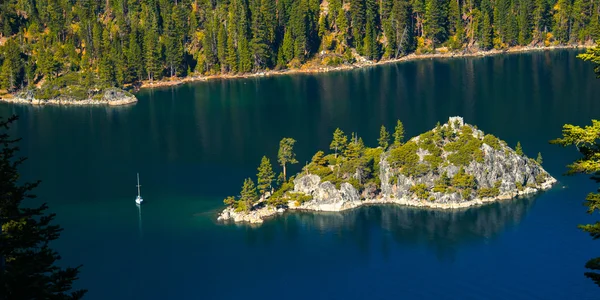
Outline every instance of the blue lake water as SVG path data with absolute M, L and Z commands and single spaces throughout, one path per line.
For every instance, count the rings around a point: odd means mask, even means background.
M 583 275 L 586 260 L 600 255 L 600 244 L 576 228 L 577 224 L 596 221 L 582 204 L 586 194 L 597 187 L 586 176 L 564 177 L 565 165 L 578 157 L 575 149 L 549 145 L 547 141 L 560 136 L 562 123 L 586 124 L 600 115 L 600 80 L 594 78 L 592 66 L 575 58 L 578 52 L 563 50 L 478 58 L 415 61 L 344 72 L 205 82 L 138 92 L 139 103 L 126 107 L 34 107 L 0 104 L 0 115 L 15 113 L 21 117 L 13 132 L 24 139 L 21 143 L 22 154 L 30 158 L 21 170 L 24 180 L 42 179 L 42 185 L 37 189 L 38 201 L 48 202 L 64 232 L 54 246 L 62 254 L 62 265 L 84 265 L 76 286 L 89 289 L 88 299 L 388 299 L 393 298 L 442 299 L 598 299 L 599 288 Z M 299 164 L 292 168 L 295 172 L 319 149 L 327 150 L 334 128 L 358 133 L 368 145 L 375 145 L 381 123 L 390 128 L 401 118 L 410 137 L 416 135 L 458 114 L 466 121 L 515 145 L 520 140 L 526 154 L 533 158 L 541 151 L 546 169 L 560 181 L 553 190 L 531 197 L 457 211 L 424 210 L 398 206 L 371 206 L 341 213 L 289 213 L 257 227 L 219 224 L 215 218 L 225 196 L 237 194 L 245 177 L 254 176 L 262 154 L 275 161 L 279 139 L 294 136 Z M 134 203 L 136 171 L 140 173 L 145 204 L 139 210 Z

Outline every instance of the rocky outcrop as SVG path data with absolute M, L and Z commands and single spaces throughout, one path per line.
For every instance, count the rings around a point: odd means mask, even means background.
M 223 221 L 244 222 L 253 224 L 258 223 L 258 224 L 263 223 L 264 219 L 268 218 L 279 213 L 283 213 L 285 210 L 281 208 L 276 208 L 272 206 L 261 206 L 254 209 L 249 212 L 239 212 L 231 207 L 227 208 L 220 213 L 217 219 L 219 221 Z
M 137 98 L 132 94 L 123 90 L 115 88 L 110 88 L 105 90 L 91 98 L 81 100 L 63 96 L 59 96 L 51 99 L 38 99 L 34 97 L 33 91 L 29 90 L 18 94 L 11 98 L 0 98 L 0 101 L 23 104 L 34 105 L 72 105 L 76 106 L 97 105 L 102 105 L 117 106 L 137 103 Z
M 349 183 L 342 183 L 339 189 L 336 189 L 335 185 L 330 182 L 321 182 L 321 178 L 319 176 L 310 174 L 294 179 L 294 192 L 300 192 L 312 196 L 313 200 L 308 201 L 298 206 L 292 205 L 294 209 L 303 209 L 319 211 L 339 211 L 360 206 L 361 202 L 358 191 Z
M 462 208 L 539 192 L 550 188 L 557 181 L 535 161 L 520 154 L 492 135 L 484 139 L 484 133 L 473 126 L 465 124 L 461 117 L 451 117 L 447 123 L 409 141 L 417 150 L 412 163 L 422 167 L 417 175 L 403 171 L 406 166 L 394 161 L 395 150 L 389 150 L 380 156 L 378 177 L 380 182 L 378 188 L 363 186 L 361 192 L 348 182 L 339 183 L 339 188 L 334 184 L 314 174 L 299 174 L 294 180 L 293 192 L 308 195 L 310 200 L 299 203 L 290 200 L 285 208 L 318 211 L 341 211 L 368 204 L 394 204 L 445 209 Z M 278 211 L 268 205 L 245 213 L 233 213 L 231 208 L 226 209 L 218 219 L 257 223 L 263 218 L 274 214 Z M 462 177 L 467 176 L 472 185 L 468 187 L 440 185 L 441 178 L 455 179 L 460 172 Z M 471 161 L 458 161 L 449 158 L 458 154 L 463 151 L 462 157 L 472 157 Z M 435 151 L 438 163 L 434 165 L 429 150 Z M 436 137 L 435 144 L 425 142 L 432 137 Z M 420 187 L 423 192 L 416 192 L 416 187 Z

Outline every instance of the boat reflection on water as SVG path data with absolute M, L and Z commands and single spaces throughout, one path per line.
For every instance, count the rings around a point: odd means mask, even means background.
M 394 242 L 402 246 L 424 246 L 434 249 L 441 260 L 452 260 L 460 245 L 471 243 L 484 243 L 496 237 L 503 232 L 521 222 L 533 206 L 538 196 L 532 196 L 498 202 L 481 206 L 452 210 L 425 209 L 398 205 L 380 205 L 366 206 L 344 212 L 303 212 L 293 211 L 267 221 L 260 226 L 247 228 L 246 241 L 250 244 L 275 243 L 278 238 L 287 239 L 298 239 L 307 231 L 318 231 L 329 239 L 335 239 L 337 243 L 354 244 L 363 252 L 382 250 L 384 256 Z

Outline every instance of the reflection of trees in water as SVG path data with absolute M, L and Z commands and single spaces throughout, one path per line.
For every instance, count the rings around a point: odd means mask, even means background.
M 434 210 L 395 205 L 367 206 L 344 212 L 292 212 L 266 222 L 257 230 L 250 229 L 247 233 L 247 242 L 256 243 L 260 240 L 268 243 L 277 239 L 278 233 L 283 233 L 283 239 L 296 239 L 305 232 L 318 232 L 323 235 L 329 235 L 340 243 L 356 244 L 361 252 L 378 249 L 386 256 L 390 250 L 392 240 L 403 246 L 417 246 L 424 245 L 435 249 L 440 259 L 452 259 L 458 247 L 466 243 L 494 238 L 508 228 L 521 222 L 535 202 L 535 197 L 530 197 L 498 202 L 478 207 L 456 210 Z

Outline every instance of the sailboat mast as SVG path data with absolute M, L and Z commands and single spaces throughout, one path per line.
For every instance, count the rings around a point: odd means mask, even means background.
M 139 177 L 139 173 L 137 173 L 137 184 L 138 194 L 138 198 L 140 195 L 140 190 Z

